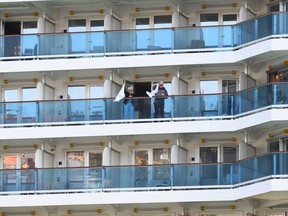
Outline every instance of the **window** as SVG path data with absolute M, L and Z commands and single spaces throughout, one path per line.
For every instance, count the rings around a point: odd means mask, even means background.
M 230 147 L 226 146 L 228 147 L 223 147 L 223 162 L 226 163 L 231 163 L 236 161 L 237 159 L 237 151 L 236 147 Z
M 160 148 L 158 149 L 153 149 L 153 164 L 170 164 L 171 158 L 171 149 L 169 148 Z
M 213 13 L 209 14 L 200 14 L 200 26 L 213 26 L 218 25 L 218 13 Z
M 76 19 L 78 20 L 69 20 L 68 23 L 68 32 L 81 32 L 86 31 L 86 20 L 84 19 L 78 19 L 80 20 Z
M 171 34 L 171 30 L 167 29 L 159 30 L 155 30 L 158 28 L 170 28 L 172 25 L 172 16 L 170 15 L 161 15 L 163 16 L 159 16 L 140 18 L 136 18 L 135 21 L 135 28 L 138 29 L 143 29 L 136 32 L 137 36 L 137 49 L 140 50 L 145 50 L 149 49 L 152 50 L 166 48 L 171 48 L 171 38 L 165 36 Z M 144 29 L 154 28 L 154 30 L 146 30 Z
M 200 147 L 200 155 L 201 163 L 217 163 L 218 161 L 218 148 L 216 147 Z
M 235 93 L 237 89 L 236 86 L 236 80 L 222 80 L 222 93 Z
M 16 184 L 16 180 L 17 170 L 15 169 L 29 169 L 27 170 L 21 170 L 21 183 L 27 184 L 28 183 L 33 183 L 34 181 L 34 170 L 28 170 L 35 168 L 35 154 L 34 152 L 28 153 L 30 152 L 22 152 L 22 153 L 6 155 L 3 155 L 3 169 L 7 169 L 10 171 L 6 171 L 5 174 L 4 184 Z
M 104 20 L 94 20 L 90 21 L 90 31 L 103 31 L 104 29 Z
M 67 167 L 84 167 L 84 161 L 85 159 L 84 155 L 84 151 L 70 151 L 72 152 L 67 152 Z
M 237 23 L 237 15 L 235 14 L 224 14 L 223 17 L 223 25 L 233 25 Z
M 280 150 L 279 144 L 279 140 L 276 141 L 271 142 L 270 141 L 268 145 L 269 151 L 270 152 L 279 152 Z
M 170 15 L 167 15 L 163 16 L 155 16 L 154 19 L 154 28 L 170 28 L 172 25 L 172 16 Z
M 136 29 L 148 29 L 150 26 L 150 19 L 148 18 L 136 18 Z

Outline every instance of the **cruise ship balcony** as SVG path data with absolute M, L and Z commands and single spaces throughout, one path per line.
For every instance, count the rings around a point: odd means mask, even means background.
M 154 29 L 118 30 L 100 31 L 78 32 L 52 33 L 8 35 L 4 35 L 0 36 L 0 60 L 25 60 L 44 59 L 67 58 L 109 57 L 118 56 L 137 56 L 141 55 L 170 54 L 197 53 L 237 51 L 238 50 L 254 44 L 273 39 L 282 39 L 287 37 L 288 27 L 282 23 L 287 23 L 288 18 L 288 14 L 283 12 L 265 15 L 233 25 L 218 26 L 180 27 Z M 214 38 L 209 36 L 214 34 Z
M 27 199 L 33 200 L 28 206 L 47 205 L 57 205 L 58 200 L 64 205 L 80 205 L 81 200 L 71 197 L 74 193 L 78 197 L 87 197 L 92 200 L 88 204 L 101 204 L 105 199 L 105 204 L 119 204 L 118 195 L 122 196 L 121 205 L 136 203 L 141 199 L 141 202 L 153 204 L 159 202 L 157 194 L 161 194 L 161 202 L 165 204 L 176 202 L 180 203 L 201 202 L 205 205 L 205 202 L 228 201 L 238 201 L 244 199 L 250 202 L 257 200 L 261 200 L 262 194 L 270 194 L 277 193 L 278 190 L 287 191 L 287 178 L 288 174 L 287 159 L 287 152 L 280 152 L 262 155 L 232 163 L 200 164 L 178 164 L 146 166 L 122 166 L 100 167 L 68 168 L 31 169 L 17 170 L 0 170 L 1 177 L 0 198 L 2 207 L 10 207 L 14 204 L 10 202 L 10 198 L 20 195 L 17 199 L 17 207 L 27 206 Z M 262 207 L 269 205 L 273 207 L 273 203 L 277 206 L 280 198 L 280 201 L 283 197 L 279 192 L 279 197 L 269 201 L 269 203 L 261 202 Z M 187 196 L 187 194 L 193 194 L 193 196 Z M 65 196 L 67 200 L 62 200 Z M 133 200 L 128 198 L 133 196 Z
M 162 122 L 193 122 L 209 122 L 212 120 L 219 121 L 236 122 L 244 118 L 272 110 L 284 112 L 287 109 L 288 99 L 287 91 L 288 87 L 288 83 L 284 82 L 279 82 L 275 83 L 270 83 L 241 91 L 231 94 L 202 94 L 168 96 L 165 100 L 165 113 L 163 118 L 156 117 L 153 102 L 158 97 L 135 97 L 131 99 L 135 105 L 134 118 L 130 119 L 125 119 L 123 107 L 124 107 L 123 100 L 115 101 L 115 98 L 78 99 L 64 99 L 58 100 L 2 102 L 0 104 L 1 110 L 0 115 L 1 117 L 0 122 L 1 130 L 5 130 L 5 128 L 55 126 L 84 125 L 96 125 L 131 123 L 151 123 L 158 124 Z M 274 121 L 278 119 L 277 118 L 269 120 Z

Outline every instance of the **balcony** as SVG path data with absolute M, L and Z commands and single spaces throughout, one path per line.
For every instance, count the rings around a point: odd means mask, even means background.
M 191 121 L 214 120 L 231 120 L 261 112 L 262 111 L 281 108 L 286 110 L 288 102 L 288 94 L 287 96 L 288 83 L 283 82 L 279 83 L 270 83 L 265 85 L 231 94 L 192 95 L 169 96 L 165 101 L 165 111 L 164 118 L 155 118 L 154 113 L 153 98 L 145 97 L 134 98 L 136 106 L 135 107 L 134 119 L 125 119 L 123 113 L 123 99 L 119 102 L 114 102 L 112 98 L 98 99 L 61 100 L 51 101 L 34 101 L 12 102 L 4 102 L 0 103 L 0 126 L 5 127 L 32 126 L 41 126 L 45 125 L 49 126 L 64 125 L 105 124 L 116 124 L 126 122 L 136 122 L 140 123 L 145 122 L 172 121 Z M 145 114 L 142 109 L 145 105 Z
M 161 54 L 182 53 L 227 51 L 233 51 L 249 45 L 253 43 L 272 38 L 286 37 L 288 30 L 287 23 L 288 17 L 287 13 L 275 13 L 250 20 L 231 26 L 191 27 L 180 28 L 133 30 L 94 32 L 62 33 L 3 36 L 0 37 L 0 59 L 5 60 L 25 59 L 29 60 L 33 59 L 62 58 L 75 58 L 92 57 L 134 55 Z
M 96 167 L 66 168 L 33 169 L 11 170 L 0 170 L 0 194 L 17 194 L 21 193 L 34 194 L 86 192 L 92 191 L 97 192 L 148 191 L 178 190 L 211 189 L 234 189 L 239 187 L 277 178 L 287 178 L 288 172 L 288 165 L 287 167 L 288 156 L 288 152 L 278 152 L 247 159 L 233 163 L 201 164 L 178 164 L 168 165 L 134 166 Z

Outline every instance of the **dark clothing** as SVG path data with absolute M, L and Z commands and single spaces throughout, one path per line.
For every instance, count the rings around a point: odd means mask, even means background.
M 134 107 L 134 102 L 135 100 L 130 99 L 134 97 L 134 94 L 132 93 L 130 93 L 126 91 L 125 92 L 124 104 L 127 104 L 128 102 L 132 102 L 132 103 Z
M 166 87 L 160 87 L 159 86 L 158 91 L 155 95 L 154 105 L 155 113 L 155 117 L 158 118 L 164 118 L 164 100 L 168 98 L 168 93 L 166 89 L 164 88 Z

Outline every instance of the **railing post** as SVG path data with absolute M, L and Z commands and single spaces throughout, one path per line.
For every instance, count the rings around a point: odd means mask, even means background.
M 170 187 L 172 188 L 174 185 L 174 165 L 171 164 L 170 171 Z
M 39 103 L 40 102 L 36 101 L 36 123 L 39 123 L 40 118 L 39 109 L 40 111 Z
M 277 85 L 276 84 L 272 84 L 273 88 L 272 86 L 272 91 L 273 99 L 270 101 L 274 101 L 273 102 L 272 106 L 273 105 L 277 104 Z
M 272 159 L 273 165 L 272 163 L 273 168 L 272 175 L 276 175 L 277 173 L 277 155 L 278 154 L 274 153 L 272 155 Z
M 106 176 L 106 170 L 105 169 L 107 168 L 103 167 L 102 168 L 102 192 L 104 190 L 105 186 L 106 182 L 105 184 Z
M 39 179 L 38 175 L 38 171 L 36 168 L 34 171 L 34 194 L 38 189 L 38 177 Z

